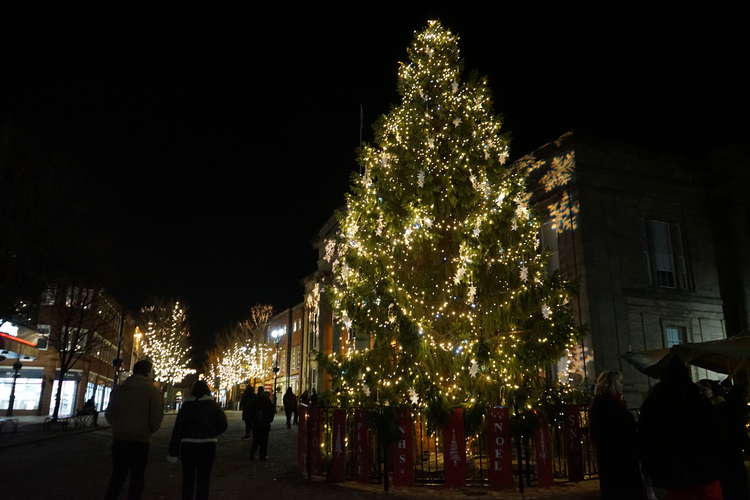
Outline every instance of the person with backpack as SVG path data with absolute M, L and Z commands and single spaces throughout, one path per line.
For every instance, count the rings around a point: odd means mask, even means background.
M 215 457 L 218 438 L 227 428 L 227 420 L 225 414 L 212 397 L 206 381 L 198 380 L 192 388 L 192 398 L 185 400 L 177 416 L 171 438 L 169 448 L 170 461 L 175 461 L 178 455 L 182 463 L 182 500 L 202 500 L 208 498 L 210 474 Z

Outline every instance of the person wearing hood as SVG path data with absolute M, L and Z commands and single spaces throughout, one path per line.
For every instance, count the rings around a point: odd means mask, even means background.
M 208 498 L 210 474 L 215 457 L 218 438 L 227 428 L 227 420 L 225 414 L 212 397 L 207 382 L 200 380 L 193 385 L 191 399 L 186 399 L 177 416 L 171 438 L 169 448 L 170 461 L 175 461 L 178 455 L 182 463 L 182 500 L 202 500 Z
M 147 360 L 140 360 L 133 366 L 133 375 L 113 390 L 105 415 L 112 428 L 113 439 L 112 454 L 113 471 L 106 494 L 106 499 L 117 499 L 126 479 L 130 476 L 129 499 L 140 499 L 144 488 L 144 479 L 151 437 L 160 428 L 163 417 L 162 393 L 152 384 L 152 364 Z
M 674 354 L 667 362 L 661 381 L 654 386 L 641 408 L 639 421 L 641 446 L 643 451 L 643 465 L 654 487 L 666 490 L 667 499 L 721 500 L 720 469 L 719 431 L 720 425 L 708 399 L 704 397 L 699 386 L 691 381 L 689 368 Z

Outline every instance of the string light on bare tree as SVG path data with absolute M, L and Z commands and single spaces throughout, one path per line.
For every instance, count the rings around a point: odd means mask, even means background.
M 196 371 L 188 367 L 190 359 L 189 354 L 190 348 L 188 343 L 189 335 L 189 330 L 186 311 L 179 301 L 158 301 L 153 305 L 142 308 L 141 313 L 145 321 L 145 327 L 142 346 L 144 354 L 152 361 L 156 381 L 172 385 L 180 382 L 188 375 Z

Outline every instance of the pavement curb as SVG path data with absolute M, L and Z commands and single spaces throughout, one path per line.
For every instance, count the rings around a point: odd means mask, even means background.
M 110 429 L 110 425 L 98 426 L 55 434 L 51 435 L 41 436 L 27 440 L 12 443 L 4 444 L 0 441 L 0 449 L 8 448 L 41 442 L 63 437 L 75 435 L 102 430 Z

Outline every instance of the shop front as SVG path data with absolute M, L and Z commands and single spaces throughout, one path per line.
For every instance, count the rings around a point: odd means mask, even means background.
M 23 368 L 19 371 L 15 386 L 14 412 L 22 412 L 39 411 L 42 393 L 43 373 L 42 368 Z M 14 370 L 10 367 L 4 366 L 0 368 L 0 410 L 8 410 L 10 399 L 13 388 L 13 384 Z

